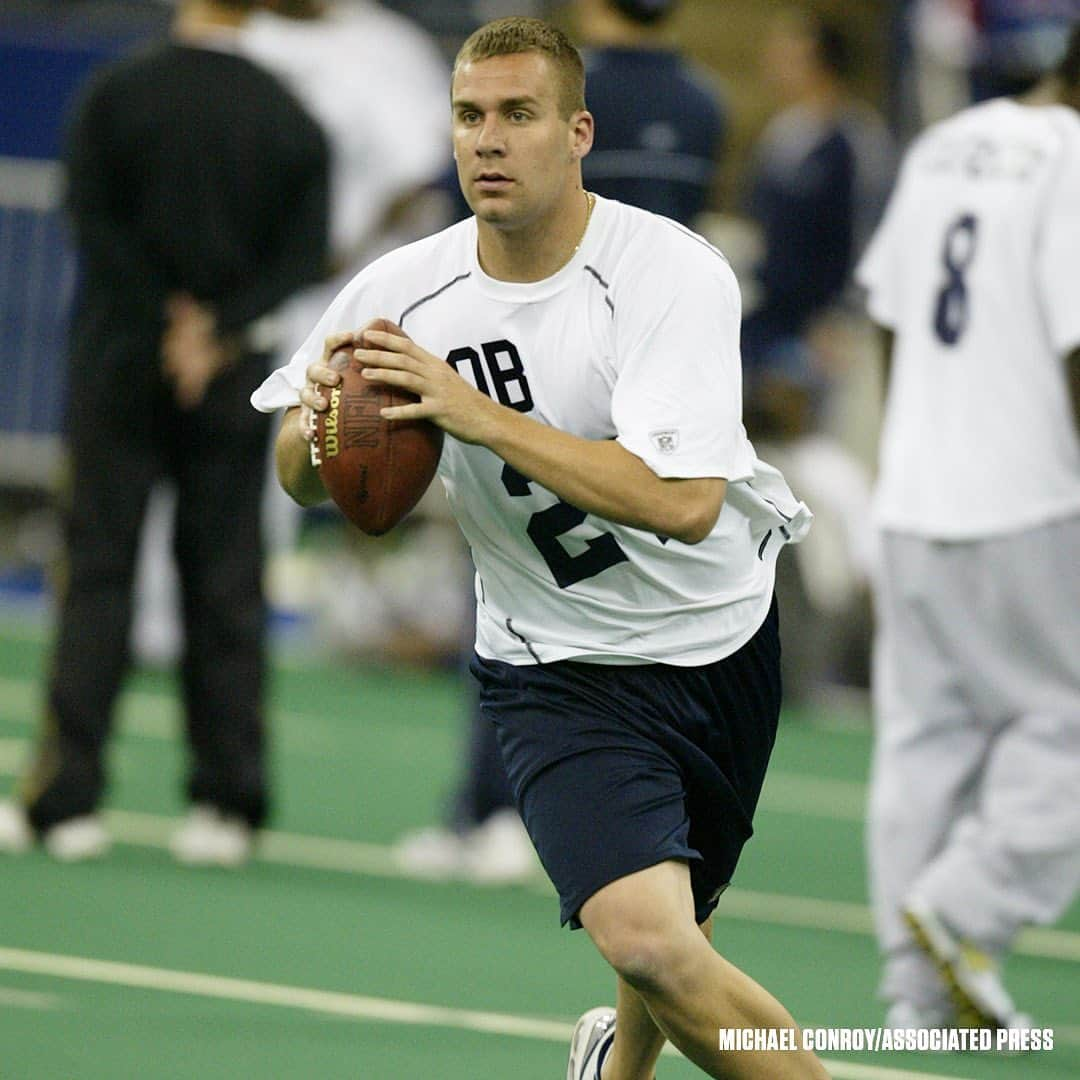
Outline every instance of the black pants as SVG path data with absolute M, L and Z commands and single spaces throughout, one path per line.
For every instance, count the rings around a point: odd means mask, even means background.
M 67 818 L 91 812 L 99 805 L 106 783 L 105 750 L 116 699 L 128 666 L 133 578 L 140 530 L 150 491 L 157 480 L 170 477 L 178 489 L 175 549 L 181 586 L 185 647 L 180 674 L 191 760 L 186 792 L 189 800 L 213 804 L 258 826 L 268 813 L 263 708 L 266 609 L 262 590 L 263 554 L 260 516 L 270 418 L 254 411 L 247 398 L 266 372 L 266 357 L 248 355 L 215 380 L 200 408 L 185 412 L 177 408 L 155 365 L 110 380 L 100 371 L 73 371 L 69 393 L 70 486 L 66 503 L 66 564 L 58 580 L 59 624 L 49 684 L 46 724 L 37 762 L 24 790 L 31 822 L 39 831 Z
M 477 688 L 471 675 L 468 679 L 470 708 L 467 750 L 464 774 L 454 795 L 450 818 L 452 828 L 463 831 L 480 826 L 497 812 L 516 807 L 498 745 L 494 726 L 480 711 Z

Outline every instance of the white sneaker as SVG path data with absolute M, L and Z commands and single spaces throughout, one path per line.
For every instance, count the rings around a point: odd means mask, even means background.
M 533 880 L 538 874 L 539 862 L 521 819 L 514 809 L 496 811 L 480 825 L 461 833 L 441 827 L 433 827 L 406 834 L 394 849 L 394 861 L 405 872 L 430 880 L 464 879 L 478 884 L 493 885 L 515 884 Z
M 21 805 L 12 801 L 2 801 L 0 805 L 0 852 L 10 854 L 19 854 L 29 850 L 33 843 L 33 831 L 27 819 L 25 811 Z
M 955 1024 L 959 1027 L 1022 1028 L 1031 1026 L 1031 1018 L 1017 1010 L 1001 979 L 996 962 L 991 956 L 971 943 L 955 937 L 929 905 L 920 897 L 911 897 L 904 906 L 903 915 L 917 943 L 936 965 L 945 983 L 956 1013 Z
M 539 869 L 538 857 L 522 821 L 516 810 L 507 808 L 496 812 L 480 825 L 466 833 L 463 839 L 464 873 L 469 880 L 479 884 L 515 884 L 530 881 L 536 877 Z
M 253 847 L 253 832 L 249 824 L 241 818 L 229 815 L 212 806 L 195 804 L 190 810 L 184 822 L 174 833 L 170 841 L 170 852 L 179 863 L 195 866 L 214 866 L 232 868 L 240 866 L 250 858 Z
M 111 846 L 111 838 L 99 815 L 91 814 L 68 819 L 51 827 L 44 832 L 42 840 L 46 852 L 55 859 L 67 862 L 75 862 L 96 859 L 106 854 Z
M 406 834 L 393 848 L 394 862 L 405 872 L 429 880 L 449 880 L 463 875 L 465 862 L 463 837 L 454 831 L 440 827 L 430 827 Z
M 614 1040 L 616 1014 L 612 1008 L 598 1007 L 587 1011 L 578 1021 L 573 1032 L 566 1075 L 566 1080 L 600 1080 L 601 1068 Z
M 889 1029 L 950 1028 L 956 1026 L 951 1010 L 922 1008 L 907 1000 L 900 999 L 891 1003 L 886 1014 L 884 1026 Z

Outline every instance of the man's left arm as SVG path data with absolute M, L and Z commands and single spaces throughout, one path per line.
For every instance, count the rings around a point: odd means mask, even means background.
M 391 420 L 428 419 L 462 442 L 486 446 L 516 470 L 579 509 L 610 521 L 671 537 L 692 544 L 702 541 L 714 527 L 726 493 L 726 481 L 719 478 L 664 479 L 655 474 L 643 460 L 613 440 L 587 440 L 548 426 L 498 403 L 474 388 L 442 360 L 406 337 L 368 330 L 365 339 L 376 348 L 356 350 L 357 357 L 370 366 L 364 369 L 364 376 L 406 389 L 421 398 L 418 403 L 384 409 L 382 415 Z
M 687 478 L 661 478 L 642 459 L 614 440 L 587 440 L 545 425 L 479 394 L 491 412 L 479 423 L 480 441 L 515 469 L 579 509 L 603 519 L 694 544 L 706 539 L 715 525 L 726 493 L 727 481 L 717 477 Z

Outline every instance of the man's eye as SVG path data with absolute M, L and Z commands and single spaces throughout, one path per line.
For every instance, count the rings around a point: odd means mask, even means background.
M 523 122 L 528 119 L 528 114 L 521 110 L 515 110 L 510 113 L 510 119 L 516 122 Z

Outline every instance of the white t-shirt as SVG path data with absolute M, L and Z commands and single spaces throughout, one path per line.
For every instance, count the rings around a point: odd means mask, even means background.
M 381 316 L 393 319 L 420 345 L 451 363 L 468 382 L 539 421 L 588 440 L 616 439 L 662 477 L 724 477 L 730 484 L 716 528 L 700 545 L 689 545 L 584 514 L 512 471 L 491 450 L 446 438 L 440 471 L 452 508 L 471 549 L 477 571 L 478 653 L 518 665 L 575 657 L 605 663 L 653 661 L 686 666 L 704 664 L 731 654 L 750 638 L 765 617 L 772 595 L 775 556 L 783 543 L 802 538 L 811 516 L 775 470 L 757 460 L 741 422 L 740 303 L 735 277 L 723 256 L 700 237 L 667 219 L 612 201 L 598 198 L 587 234 L 571 262 L 543 282 L 520 284 L 491 279 L 479 266 L 474 218 L 385 256 L 359 274 L 341 293 L 289 365 L 272 374 L 251 399 L 263 411 L 296 404 L 308 364 L 321 357 L 325 336 Z
M 320 18 L 295 19 L 264 12 L 255 12 L 237 32 L 237 49 L 275 74 L 287 85 L 325 131 L 331 148 L 331 239 L 334 252 L 352 261 L 362 246 L 370 247 L 388 209 L 400 195 L 437 179 L 450 161 L 448 69 L 433 41 L 409 19 L 364 0 L 354 0 L 349 4 L 332 4 Z
M 944 539 L 961 540 L 1013 532 L 1080 512 L 1080 445 L 1070 403 L 1063 359 L 1080 341 L 1080 115 L 1059 106 L 1032 107 L 1001 99 L 970 108 L 927 131 L 911 149 L 881 226 L 856 274 L 868 291 L 870 316 L 896 334 L 883 434 L 875 516 L 884 528 Z

